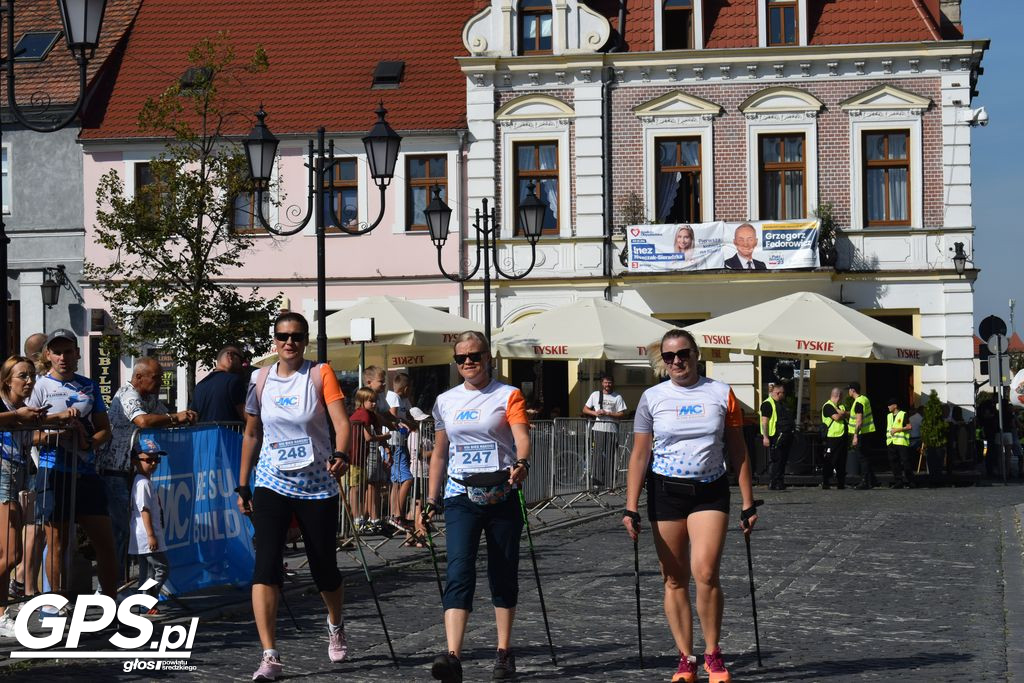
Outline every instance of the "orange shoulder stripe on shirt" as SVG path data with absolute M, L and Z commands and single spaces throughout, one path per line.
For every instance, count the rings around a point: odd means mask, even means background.
M 742 410 L 731 388 L 729 389 L 727 409 L 725 420 L 726 427 L 743 427 L 743 415 Z
M 529 420 L 526 411 L 525 401 L 524 397 L 519 389 L 513 389 L 509 396 L 506 408 L 507 419 L 510 425 L 517 424 L 524 424 L 529 425 Z
M 320 371 L 323 382 L 324 404 L 328 405 L 334 402 L 343 400 L 344 396 L 333 370 L 329 364 L 325 363 L 320 365 Z

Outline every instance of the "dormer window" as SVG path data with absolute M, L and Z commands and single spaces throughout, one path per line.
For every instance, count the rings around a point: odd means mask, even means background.
M 552 6 L 550 0 L 522 0 L 519 5 L 519 31 L 520 54 L 552 53 Z
M 694 49 L 694 13 L 693 0 L 663 0 L 662 35 L 662 49 Z
M 767 0 L 767 9 L 768 29 L 767 42 L 769 46 L 797 45 L 799 40 L 798 33 L 798 5 L 797 0 Z

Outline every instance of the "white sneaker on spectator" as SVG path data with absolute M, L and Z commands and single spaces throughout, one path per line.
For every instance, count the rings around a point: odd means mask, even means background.
M 0 637 L 13 638 L 15 637 L 15 621 L 9 613 L 5 612 L 0 618 Z

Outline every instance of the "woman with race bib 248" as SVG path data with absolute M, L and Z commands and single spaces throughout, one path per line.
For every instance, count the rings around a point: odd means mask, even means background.
M 494 380 L 490 373 L 491 358 L 487 338 L 472 330 L 459 335 L 454 346 L 454 359 L 463 383 L 438 396 L 433 411 L 435 422 L 435 441 L 431 459 L 426 515 L 438 508 L 443 485 L 448 562 L 443 601 L 447 651 L 433 660 L 432 675 L 444 683 L 462 683 L 463 677 L 461 658 L 463 638 L 472 606 L 476 577 L 476 561 L 481 531 L 486 535 L 488 575 L 497 628 L 497 650 L 493 672 L 494 681 L 515 676 L 515 662 L 511 649 L 511 633 L 518 597 L 519 544 L 523 523 L 516 490 L 528 475 L 530 452 L 529 426 L 523 395 L 518 389 Z
M 742 501 L 741 528 L 748 534 L 757 520 L 751 480 L 751 467 L 742 433 L 743 413 L 728 384 L 702 377 L 698 371 L 699 348 L 691 333 L 676 329 L 663 335 L 659 354 L 670 379 L 645 390 L 636 409 L 633 446 L 628 469 L 626 504 L 621 521 L 634 541 L 640 531 L 639 498 L 646 477 L 648 515 L 664 581 L 664 609 L 680 658 L 672 682 L 696 683 L 697 665 L 693 650 L 693 629 L 689 590 L 691 575 L 696 582 L 696 604 L 705 646 L 703 664 L 711 683 L 725 683 L 730 680 L 719 645 L 724 601 L 719 575 L 730 510 L 730 493 L 726 464 L 737 474 Z
M 279 360 L 271 367 L 253 371 L 245 406 L 247 417 L 242 447 L 238 505 L 241 512 L 251 517 L 255 533 L 255 563 L 252 581 L 252 600 L 254 616 L 264 653 L 252 680 L 272 681 L 282 674 L 283 665 L 275 646 L 275 627 L 279 589 L 283 580 L 283 548 L 293 514 L 298 519 L 312 576 L 327 609 L 328 655 L 331 662 L 343 662 L 348 652 L 342 616 L 343 586 L 336 555 L 340 492 L 338 481 L 348 467 L 349 423 L 340 387 L 331 366 L 303 360 L 309 337 L 308 321 L 297 312 L 279 314 L 274 324 L 274 343 Z M 328 420 L 335 431 L 335 443 L 331 445 Z M 249 486 L 255 459 L 254 491 Z

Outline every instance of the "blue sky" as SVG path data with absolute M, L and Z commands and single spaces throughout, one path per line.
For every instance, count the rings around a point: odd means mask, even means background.
M 1020 275 L 1024 270 L 1021 262 L 1024 252 L 1021 199 L 1024 195 L 1024 97 L 1024 40 L 1020 30 L 1024 23 L 1024 3 L 1020 0 L 963 0 L 962 19 L 967 39 L 991 39 L 991 45 L 982 62 L 985 71 L 978 83 L 979 97 L 974 100 L 973 107 L 985 106 L 990 116 L 990 125 L 973 129 L 972 142 L 974 223 L 976 228 L 974 244 L 974 263 L 981 271 L 976 283 L 975 322 L 990 314 L 996 314 L 1009 323 L 1008 299 L 1016 298 L 1015 328 L 1024 335 L 1024 287 Z

